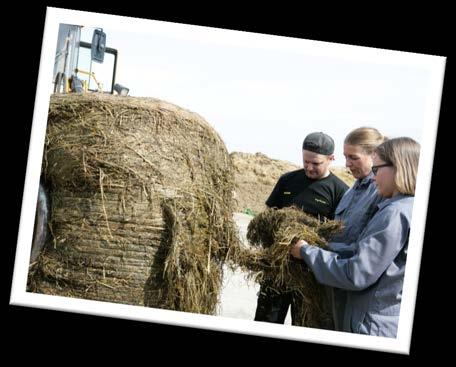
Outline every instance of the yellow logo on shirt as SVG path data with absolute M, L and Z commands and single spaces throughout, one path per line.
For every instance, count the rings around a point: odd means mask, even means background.
M 286 191 L 282 193 L 285 195 L 289 195 L 292 193 L 288 191 Z
M 323 204 L 328 205 L 328 203 L 323 200 L 316 198 L 314 198 L 315 201 Z

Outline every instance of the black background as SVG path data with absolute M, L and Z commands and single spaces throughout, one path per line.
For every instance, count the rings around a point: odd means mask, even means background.
M 213 27 L 404 51 L 444 56 L 448 57 L 447 62 L 433 175 L 410 356 L 235 334 L 92 316 L 13 306 L 8 305 L 10 292 L 4 292 L 3 304 L 8 309 L 3 314 L 4 326 L 2 334 L 6 336 L 6 351 L 18 361 L 30 358 L 35 361 L 68 363 L 74 361 L 85 363 L 111 360 L 130 363 L 142 361 L 148 364 L 161 363 L 181 363 L 208 362 L 212 364 L 268 361 L 286 364 L 289 359 L 298 358 L 301 364 L 313 359 L 323 363 L 329 358 L 342 361 L 366 363 L 412 359 L 418 361 L 429 355 L 439 359 L 447 350 L 445 332 L 452 332 L 453 309 L 451 302 L 454 276 L 445 275 L 451 270 L 452 239 L 449 220 L 453 205 L 452 184 L 445 163 L 451 163 L 450 113 L 453 108 L 450 98 L 450 78 L 454 73 L 453 59 L 450 55 L 454 41 L 450 41 L 449 10 L 444 8 L 400 8 L 384 4 L 368 8 L 364 5 L 350 9 L 326 4 L 318 10 L 306 3 L 245 6 L 232 3 L 208 3 L 204 5 L 171 3 L 144 3 L 140 5 L 129 2 L 114 4 L 95 2 L 49 2 L 45 4 L 10 4 L 10 9 L 4 9 L 4 18 L 11 18 L 12 22 L 4 36 L 3 71 L 3 194 L 8 200 L 5 228 L 9 235 L 2 245 L 7 258 L 4 262 L 8 289 L 11 283 L 18 230 L 40 56 L 46 5 L 50 6 Z M 13 347 L 18 347 L 20 351 L 12 353 Z

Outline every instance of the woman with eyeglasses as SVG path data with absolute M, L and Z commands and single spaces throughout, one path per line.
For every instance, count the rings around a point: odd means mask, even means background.
M 312 246 L 301 240 L 294 244 L 291 249 L 292 256 L 304 260 L 319 282 L 345 291 L 346 300 L 343 318 L 342 331 L 396 338 L 404 275 L 417 173 L 420 147 L 418 143 L 411 138 L 403 137 L 388 140 L 377 147 L 374 154 L 372 170 L 378 191 L 383 200 L 377 205 L 378 209 L 354 243 L 347 244 L 353 251 L 346 257 L 335 251 L 328 251 Z
M 355 183 L 344 195 L 338 205 L 335 212 L 335 219 L 343 222 L 344 226 L 343 231 L 339 234 L 335 236 L 330 244 L 330 249 L 338 252 L 340 256 L 350 257 L 354 251 L 349 245 L 355 242 L 359 235 L 373 215 L 377 208 L 377 204 L 383 199 L 377 191 L 372 170 L 374 150 L 381 144 L 388 139 L 376 129 L 369 127 L 361 127 L 352 131 L 345 137 L 343 149 L 347 167 L 356 179 Z M 339 331 L 343 330 L 343 321 L 344 309 L 346 298 L 345 292 L 331 287 L 326 287 L 327 295 L 330 302 L 334 325 L 334 329 Z

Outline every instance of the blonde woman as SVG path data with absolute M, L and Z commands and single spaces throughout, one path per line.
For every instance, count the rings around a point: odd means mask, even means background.
M 381 198 L 378 194 L 374 180 L 374 174 L 372 173 L 373 157 L 376 148 L 382 143 L 388 139 L 376 129 L 369 127 L 360 127 L 350 132 L 346 137 L 344 141 L 344 154 L 346 162 L 346 167 L 349 169 L 356 180 L 352 187 L 346 192 L 336 208 L 335 215 L 335 219 L 343 221 L 344 225 L 344 230 L 340 235 L 334 238 L 334 242 L 349 243 L 355 241 L 373 214 L 377 205 Z
M 335 212 L 335 219 L 343 222 L 344 226 L 343 231 L 332 239 L 331 249 L 338 252 L 342 256 L 349 256 L 353 253 L 353 249 L 346 245 L 354 243 L 364 228 L 375 212 L 382 197 L 378 194 L 374 179 L 374 175 L 372 171 L 373 161 L 373 156 L 376 148 L 382 143 L 388 139 L 376 129 L 371 127 L 361 127 L 352 131 L 345 137 L 343 149 L 347 167 L 356 179 L 355 183 L 344 195 L 338 205 Z M 336 288 L 327 287 L 327 294 L 330 302 L 334 325 L 334 330 L 343 330 L 343 321 L 344 309 L 346 301 L 346 295 L 344 291 L 340 291 Z
M 304 241 L 298 241 L 291 249 L 291 254 L 298 259 L 303 259 L 320 283 L 345 290 L 346 296 L 343 323 L 343 331 L 396 338 L 402 294 L 402 289 L 407 251 L 420 148 L 419 144 L 412 139 L 404 137 L 389 140 L 376 147 L 372 169 L 379 194 L 385 199 L 378 205 L 378 209 L 355 242 L 348 244 L 353 250 L 352 254 L 346 258 L 336 252 L 328 251 L 309 245 Z

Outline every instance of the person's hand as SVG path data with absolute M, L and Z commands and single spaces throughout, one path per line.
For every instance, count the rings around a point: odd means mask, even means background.
M 300 240 L 291 246 L 290 253 L 292 256 L 298 259 L 302 259 L 301 252 L 301 247 L 306 244 L 308 244 L 307 242 L 303 240 Z

